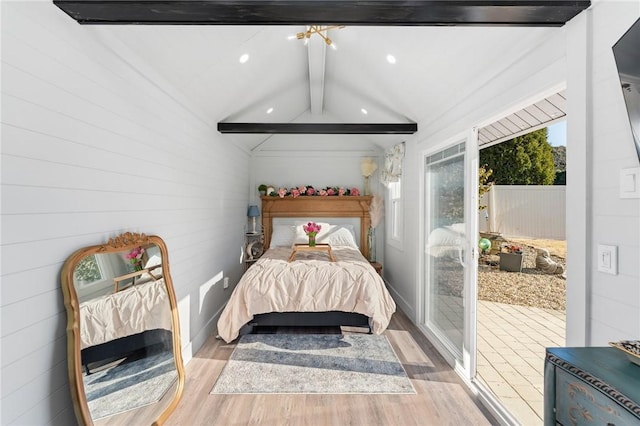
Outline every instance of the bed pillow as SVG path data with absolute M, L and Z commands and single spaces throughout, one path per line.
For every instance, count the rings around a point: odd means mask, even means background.
M 321 239 L 317 242 L 330 245 L 333 247 L 348 247 L 357 249 L 359 248 L 355 238 L 355 232 L 352 225 L 330 225 L 327 233 L 323 235 Z
M 270 248 L 281 247 L 291 247 L 294 242 L 295 234 L 294 227 L 290 225 L 274 225 L 273 230 L 271 237 L 270 244 Z
M 464 238 L 464 224 L 452 224 L 454 225 L 445 226 L 434 229 L 429 236 L 427 244 L 428 247 L 443 246 L 459 246 Z
M 464 223 L 460 224 L 455 224 L 434 229 L 430 234 L 426 246 L 427 253 L 436 257 L 441 257 L 447 255 L 453 257 L 457 257 L 464 244 Z
M 149 259 L 144 266 L 144 269 L 148 269 L 160 265 L 160 266 L 153 269 L 151 273 L 153 277 L 146 273 L 142 274 L 139 279 L 146 279 L 159 278 L 163 276 L 162 261 L 161 255 L 158 253 L 149 257 Z
M 354 226 L 350 224 L 334 225 L 327 223 L 315 222 L 322 226 L 316 237 L 316 242 L 319 244 L 329 244 L 333 247 L 343 246 L 359 249 L 358 245 L 356 242 Z M 303 224 L 295 225 L 295 244 L 304 244 L 308 243 L 308 236 L 303 229 Z

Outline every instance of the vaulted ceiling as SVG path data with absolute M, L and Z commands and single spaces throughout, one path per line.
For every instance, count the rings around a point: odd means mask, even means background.
M 329 35 L 337 49 L 330 49 L 318 36 L 312 36 L 308 45 L 292 36 L 307 29 L 304 25 L 269 26 L 129 25 L 83 26 L 87 33 L 102 40 L 112 50 L 161 87 L 169 88 L 214 128 L 218 122 L 259 122 L 418 123 L 419 130 L 435 122 L 448 110 L 463 102 L 464 98 L 562 29 L 557 27 L 363 26 L 350 25 L 330 31 Z M 327 137 L 302 135 L 229 134 L 220 136 L 249 150 L 285 149 L 292 146 L 302 150 L 316 145 L 319 139 L 327 149 L 343 150 L 384 148 L 406 139 L 406 135 L 356 135 Z M 241 55 L 249 55 L 245 63 L 240 61 Z M 388 62 L 387 55 L 393 55 L 395 63 Z

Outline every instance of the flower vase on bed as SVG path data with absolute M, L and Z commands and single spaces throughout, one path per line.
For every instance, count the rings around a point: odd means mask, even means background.
M 143 262 L 142 258 L 145 251 L 143 247 L 137 247 L 133 249 L 128 253 L 125 257 L 133 269 L 133 271 L 141 271 L 143 268 Z
M 317 234 L 321 229 L 321 225 L 317 224 L 314 222 L 310 222 L 305 225 L 303 225 L 303 229 L 308 236 L 309 246 L 310 247 L 315 247 L 316 245 L 316 238 Z

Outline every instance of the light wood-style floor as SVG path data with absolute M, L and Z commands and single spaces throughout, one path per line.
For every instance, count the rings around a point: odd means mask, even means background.
M 487 425 L 496 423 L 471 394 L 458 376 L 403 313 L 396 311 L 389 327 L 384 333 L 388 338 L 418 393 L 414 395 L 321 395 L 313 394 L 211 395 L 210 392 L 236 344 L 228 344 L 211 336 L 186 367 L 186 384 L 183 396 L 177 408 L 167 420 L 166 425 L 288 425 L 391 425 L 395 426 L 426 425 Z M 363 332 L 361 328 L 343 329 L 343 333 Z

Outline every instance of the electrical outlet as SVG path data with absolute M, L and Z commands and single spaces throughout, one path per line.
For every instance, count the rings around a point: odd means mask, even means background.
M 226 289 L 229 287 L 229 277 L 224 277 L 223 282 L 223 288 Z

